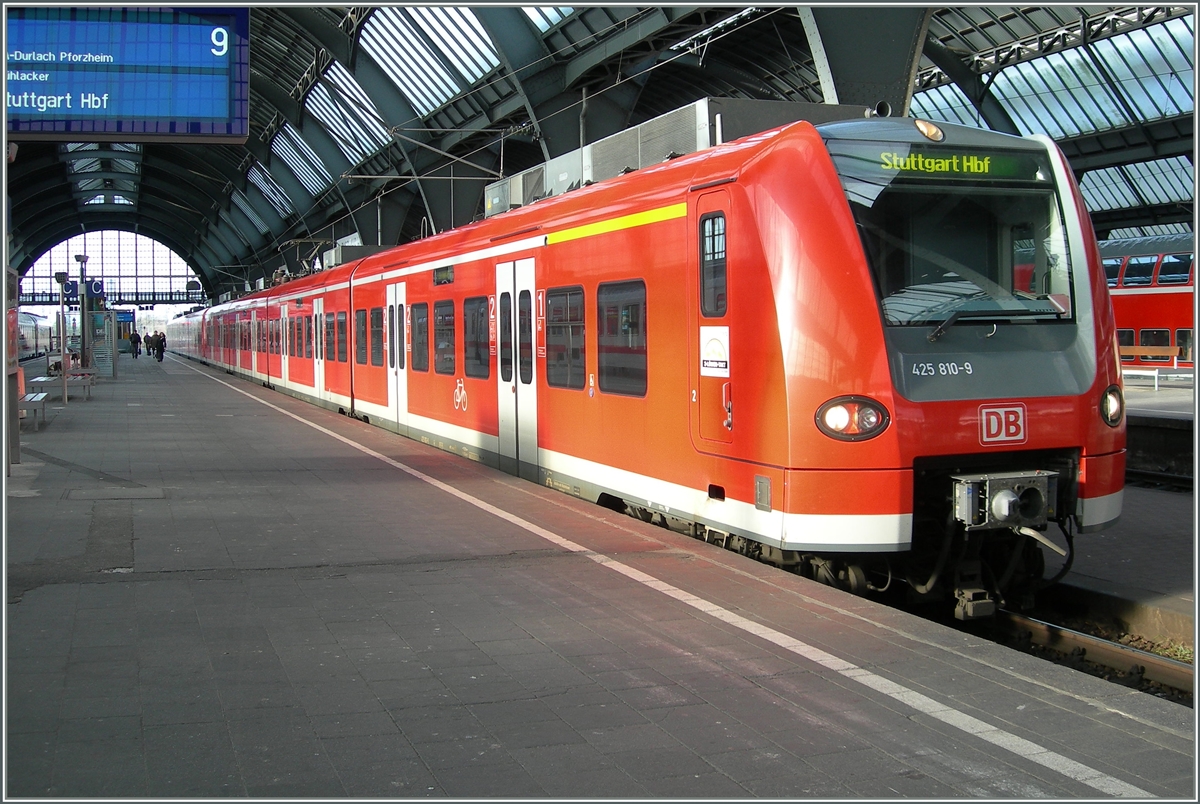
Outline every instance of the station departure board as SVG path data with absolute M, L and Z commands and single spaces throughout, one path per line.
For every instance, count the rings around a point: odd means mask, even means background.
M 14 140 L 126 141 L 245 142 L 248 132 L 249 78 L 249 8 L 88 8 L 68 7 L 10 8 L 6 10 L 6 57 L 7 135 Z

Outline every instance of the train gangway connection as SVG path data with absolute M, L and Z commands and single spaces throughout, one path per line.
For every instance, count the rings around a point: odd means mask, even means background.
M 8 796 L 483 797 L 1053 797 L 1195 797 L 1193 710 L 962 633 L 619 514 L 169 354 L 164 362 L 128 361 L 116 379 L 99 381 L 91 400 L 49 406 L 47 425 L 22 428 L 22 456 L 8 482 L 7 779 Z M 1147 497 L 1130 511 L 1163 507 Z

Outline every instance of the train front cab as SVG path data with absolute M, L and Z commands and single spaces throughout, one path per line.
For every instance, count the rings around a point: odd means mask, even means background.
M 842 388 L 793 408 L 815 411 L 817 466 L 847 469 L 837 480 L 838 492 L 824 489 L 826 504 L 877 537 L 875 545 L 845 545 L 837 561 L 813 558 L 815 570 L 855 587 L 883 588 L 900 577 L 918 598 L 952 596 L 959 619 L 987 616 L 1000 604 L 1027 605 L 1042 580 L 1041 544 L 1072 547 L 1074 531 L 1092 531 L 1113 524 L 1121 512 L 1124 463 L 1124 407 L 1110 304 L 1086 210 L 1063 157 L 1047 139 L 1019 139 L 954 127 L 916 126 L 912 120 L 830 124 L 819 128 L 851 210 L 854 229 L 819 234 L 841 240 L 859 257 L 866 291 L 877 300 L 877 327 L 858 331 L 861 347 L 830 359 L 826 376 L 843 376 Z M 805 553 L 833 540 L 813 536 L 815 523 L 799 517 L 783 548 Z M 895 501 L 878 498 L 898 491 L 912 493 L 888 518 L 863 519 Z M 819 349 L 847 342 L 846 334 L 807 339 Z M 875 482 L 895 466 L 910 477 L 908 483 Z M 873 354 L 886 355 L 888 379 L 881 380 Z M 789 490 L 803 491 L 803 473 L 794 473 Z M 1063 529 L 1056 543 L 1045 534 L 1051 522 Z M 810 320 L 815 309 L 797 311 L 796 320 Z M 898 534 L 893 545 L 885 544 L 887 531 Z M 862 499 L 856 511 L 843 500 Z M 887 551 L 908 552 L 889 561 Z M 855 360 L 867 367 L 855 376 Z

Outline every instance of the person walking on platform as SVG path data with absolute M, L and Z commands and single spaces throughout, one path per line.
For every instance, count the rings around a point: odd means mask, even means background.
M 158 362 L 162 362 L 164 353 L 166 346 L 166 337 L 165 332 L 160 332 L 156 338 L 156 357 Z
M 141 350 L 141 337 L 136 330 L 132 330 L 129 339 L 133 359 L 137 359 Z
M 147 335 L 144 340 L 147 355 L 153 358 L 154 356 L 155 344 L 157 335 L 157 331 Z

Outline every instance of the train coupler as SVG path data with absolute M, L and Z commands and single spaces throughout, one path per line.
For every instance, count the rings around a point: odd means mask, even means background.
M 956 571 L 954 588 L 955 604 L 955 618 L 961 621 L 984 618 L 993 616 L 998 608 L 997 602 L 989 591 L 983 587 L 981 563 L 977 561 L 962 561 Z

